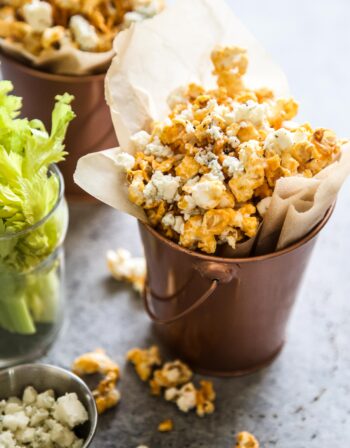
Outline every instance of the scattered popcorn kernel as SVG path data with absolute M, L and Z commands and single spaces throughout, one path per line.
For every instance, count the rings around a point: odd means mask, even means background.
M 243 431 L 245 432 L 240 432 L 236 437 L 236 443 L 235 448 L 259 448 L 259 443 L 255 437 L 251 434 L 248 432 Z
M 162 368 L 155 371 L 152 380 L 150 381 L 151 391 L 157 396 L 159 391 L 163 388 L 175 387 L 187 383 L 192 377 L 193 373 L 186 364 L 178 360 L 173 361 L 165 363 Z
M 80 376 L 87 374 L 99 373 L 104 376 L 97 386 L 92 392 L 94 396 L 99 415 L 103 413 L 110 408 L 116 406 L 120 400 L 120 393 L 116 388 L 116 384 L 120 376 L 119 366 L 106 355 L 105 351 L 101 349 L 96 350 L 82 355 L 75 360 L 72 367 L 73 372 Z
M 178 389 L 172 388 L 166 390 L 165 395 L 166 400 L 171 401 L 175 401 L 178 407 L 182 412 L 186 413 L 195 408 L 197 403 L 197 392 L 195 387 L 191 381 Z
M 143 291 L 146 275 L 146 265 L 144 257 L 132 257 L 129 251 L 120 248 L 115 251 L 111 250 L 107 252 L 107 265 L 114 278 L 119 281 L 125 281 L 132 284 L 133 288 L 140 293 Z
M 147 381 L 151 377 L 154 367 L 161 365 L 161 360 L 159 350 L 157 346 L 153 346 L 148 349 L 144 349 L 136 348 L 130 350 L 127 354 L 127 360 L 133 364 L 138 375 L 142 381 Z
M 214 412 L 215 408 L 213 403 L 216 397 L 212 382 L 203 380 L 199 382 L 201 386 L 197 392 L 196 401 L 196 411 L 198 416 L 202 417 L 207 414 L 211 414 Z
M 200 383 L 201 388 L 197 389 L 192 382 L 188 382 L 180 388 L 172 387 L 166 389 L 164 396 L 167 401 L 174 401 L 182 412 L 188 413 L 192 409 L 196 408 L 196 412 L 199 417 L 202 417 L 208 414 L 212 414 L 215 411 L 214 402 L 216 395 L 211 382 L 202 380 Z
M 103 349 L 97 349 L 93 352 L 89 352 L 82 355 L 75 359 L 72 368 L 73 372 L 80 376 L 86 374 L 101 373 L 103 376 L 110 372 L 115 372 L 117 380 L 119 377 L 119 366 L 112 360 L 108 357 Z
M 173 430 L 174 426 L 173 421 L 170 419 L 166 419 L 168 420 L 165 420 L 158 425 L 158 431 L 161 432 L 169 432 Z
M 105 412 L 109 409 L 116 406 L 119 402 L 121 397 L 119 392 L 114 386 L 112 387 L 107 390 L 102 394 L 97 390 L 93 391 L 93 393 L 95 400 L 98 413 L 101 414 Z

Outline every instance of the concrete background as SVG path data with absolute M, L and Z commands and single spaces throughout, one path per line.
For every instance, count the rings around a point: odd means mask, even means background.
M 135 221 L 102 205 L 71 204 L 71 224 L 67 240 L 67 306 L 69 321 L 65 330 L 45 360 L 68 368 L 75 356 L 99 346 L 104 347 L 122 365 L 122 379 L 119 385 L 123 398 L 119 406 L 100 418 L 98 433 L 93 446 L 97 448 L 135 448 L 142 443 L 152 448 L 228 448 L 234 445 L 234 433 L 247 429 L 257 436 L 263 447 L 294 448 L 324 448 L 335 445 L 343 447 L 350 447 L 350 333 L 349 324 L 350 302 L 349 248 L 350 202 L 348 181 L 341 194 L 334 215 L 320 237 L 289 327 L 287 346 L 274 364 L 260 373 L 239 379 L 214 379 L 217 396 L 217 409 L 215 414 L 203 420 L 194 416 L 180 414 L 173 405 L 149 396 L 147 387 L 138 380 L 131 367 L 124 364 L 124 353 L 133 346 L 144 346 L 156 342 L 138 296 L 126 286 L 117 284 L 108 275 L 105 264 L 105 250 L 124 246 L 136 254 L 142 253 Z M 264 0 L 231 0 L 232 7 L 281 65 L 289 77 L 292 93 L 301 103 L 300 119 L 309 120 L 313 125 L 333 128 L 342 136 L 350 136 L 350 93 L 349 74 L 350 32 L 349 28 L 350 2 L 346 0 L 290 1 Z M 168 434 L 158 434 L 156 425 L 165 418 L 174 418 L 175 430 Z

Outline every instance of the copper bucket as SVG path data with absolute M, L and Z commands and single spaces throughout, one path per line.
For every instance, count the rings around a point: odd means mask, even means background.
M 299 289 L 300 284 L 318 235 L 331 216 L 333 208 L 331 208 L 320 223 L 303 239 L 283 250 L 265 255 L 238 259 L 216 257 L 188 250 L 167 239 L 147 225 L 139 223 L 147 264 L 148 278 L 144 293 L 144 301 L 146 310 L 155 324 L 155 328 L 161 340 L 181 359 L 188 362 L 191 367 L 200 372 L 220 376 L 237 376 L 253 372 L 267 365 L 277 356 L 284 344 L 286 326 Z
M 109 110 L 104 97 L 104 84 L 105 74 L 77 77 L 51 74 L 31 68 L 1 53 L 1 68 L 3 79 L 11 80 L 14 85 L 14 94 L 23 97 L 23 104 L 22 115 L 31 119 L 38 118 L 42 120 L 47 128 L 50 129 L 51 123 L 51 115 L 54 104 L 54 99 L 57 94 L 69 93 L 75 96 L 73 108 L 77 116 L 70 125 L 66 139 L 66 148 L 69 153 L 66 161 L 59 165 L 65 179 L 66 191 L 69 198 L 89 197 L 73 181 L 73 175 L 78 159 L 85 154 L 96 151 L 117 146 L 117 142 Z

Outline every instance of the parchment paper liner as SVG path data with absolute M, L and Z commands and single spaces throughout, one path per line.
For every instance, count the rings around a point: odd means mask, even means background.
M 92 52 L 82 51 L 68 44 L 63 46 L 58 50 L 46 50 L 41 52 L 40 56 L 36 56 L 26 50 L 22 44 L 5 40 L 0 38 L 0 48 L 4 53 L 29 66 L 44 71 L 62 75 L 88 75 L 100 73 L 104 73 L 108 68 L 115 53 L 113 49 L 107 52 Z
M 192 81 L 208 86 L 213 85 L 212 68 L 210 62 L 210 53 L 217 44 L 234 44 L 247 48 L 250 64 L 245 83 L 250 87 L 270 87 L 279 95 L 288 96 L 288 88 L 285 76 L 269 57 L 260 45 L 238 20 L 223 0 L 212 1 L 208 0 L 180 0 L 158 16 L 120 33 L 115 40 L 116 55 L 106 76 L 106 98 L 111 110 L 113 122 L 122 150 L 133 154 L 129 136 L 142 129 L 148 129 L 153 120 L 163 120 L 168 114 L 167 98 L 173 90 Z M 280 249 L 301 238 L 317 224 L 334 201 L 337 193 L 350 171 L 350 153 L 345 151 L 339 160 L 313 178 L 295 177 L 279 179 L 256 241 L 250 240 L 238 245 L 235 251 L 226 248 L 226 253 L 233 257 L 249 256 L 254 245 L 258 254 Z M 113 161 L 120 148 L 87 155 L 79 160 L 74 181 L 82 188 L 103 202 L 142 221 L 146 220 L 145 212 L 127 199 L 127 186 L 125 174 Z

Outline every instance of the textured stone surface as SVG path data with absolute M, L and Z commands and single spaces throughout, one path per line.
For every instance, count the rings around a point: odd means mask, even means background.
M 149 321 L 146 317 L 139 298 L 126 286 L 117 284 L 107 275 L 104 254 L 108 248 L 126 247 L 136 254 L 142 253 L 135 221 L 100 205 L 78 204 L 71 205 L 71 222 L 67 243 L 67 326 L 45 360 L 68 368 L 76 355 L 99 346 L 104 347 L 122 365 L 122 379 L 119 385 L 123 397 L 119 407 L 100 418 L 99 428 L 93 446 L 97 448 L 136 448 L 140 443 L 155 448 L 230 448 L 236 431 L 249 430 L 256 434 L 263 447 L 294 448 L 322 448 L 328 446 L 350 446 L 350 328 L 349 324 L 350 302 L 349 250 L 350 202 L 348 181 L 341 194 L 333 217 L 322 233 L 310 265 L 289 327 L 287 344 L 281 355 L 272 366 L 257 374 L 237 379 L 214 379 L 218 397 L 216 414 L 202 420 L 192 415 L 179 414 L 173 405 L 149 396 L 147 387 L 136 378 L 132 368 L 124 364 L 124 353 L 133 346 L 144 346 L 155 342 Z M 350 89 L 348 84 L 349 60 L 343 57 L 349 47 L 350 34 L 347 26 L 350 4 L 347 0 L 309 2 L 298 0 L 290 2 L 246 0 L 232 2 L 237 12 L 288 73 L 293 93 L 302 102 L 301 115 L 316 125 L 327 125 L 343 135 L 349 135 L 349 119 Z M 175 430 L 168 434 L 157 434 L 157 423 L 166 418 L 174 418 Z

